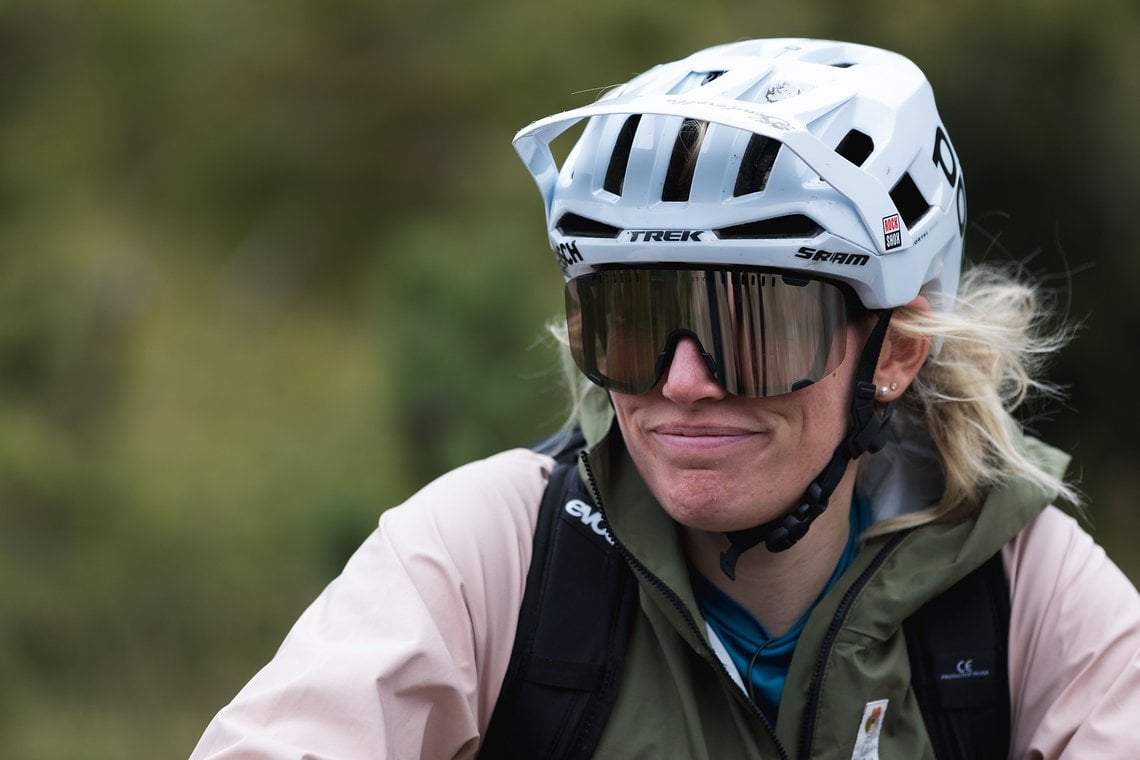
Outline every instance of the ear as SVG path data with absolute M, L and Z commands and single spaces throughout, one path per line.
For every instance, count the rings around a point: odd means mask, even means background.
M 904 334 L 892 323 L 886 334 L 875 373 L 875 383 L 878 390 L 877 399 L 884 402 L 892 401 L 898 398 L 909 386 L 922 367 L 929 353 L 931 345 L 929 339 L 924 337 L 912 337 Z M 929 311 L 931 307 L 925 296 L 918 296 L 906 306 L 917 311 Z

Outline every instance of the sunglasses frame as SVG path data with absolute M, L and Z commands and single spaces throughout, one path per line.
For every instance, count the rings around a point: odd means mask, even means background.
M 738 351 L 741 344 L 750 344 L 757 336 L 764 345 L 771 336 L 764 332 L 747 334 L 749 339 L 741 341 L 742 330 L 725 332 L 718 318 L 726 305 L 716 297 L 716 286 L 744 289 L 782 285 L 806 288 L 814 283 L 835 290 L 841 298 L 844 318 L 831 324 L 820 323 L 829 339 L 827 350 L 816 350 L 814 362 L 833 354 L 836 339 L 845 336 L 850 326 L 872 312 L 864 307 L 851 286 L 841 281 L 824 277 L 805 276 L 803 272 L 748 266 L 730 266 L 669 265 L 603 266 L 567 282 L 565 292 L 568 333 L 575 363 L 590 381 L 610 391 L 632 394 L 644 393 L 656 386 L 672 361 L 677 344 L 684 338 L 694 338 L 711 375 L 734 396 L 765 397 L 796 391 L 813 384 L 838 368 L 846 359 L 846 346 L 833 362 L 825 361 L 822 370 L 808 373 L 796 380 L 764 387 L 752 381 L 755 376 L 763 376 L 769 361 L 753 354 L 748 373 L 727 369 L 724 357 L 736 357 L 735 367 L 746 352 Z M 596 358 L 598 343 L 596 334 L 584 334 L 596 323 L 612 324 L 607 317 L 596 313 L 599 307 L 595 302 L 593 318 L 587 317 L 583 286 L 599 278 L 620 276 L 653 278 L 655 273 L 677 276 L 675 280 L 662 282 L 675 288 L 684 280 L 690 285 L 703 281 L 709 297 L 704 303 L 705 313 L 716 326 L 705 329 L 706 335 L 714 345 L 708 347 L 698 331 L 699 327 L 680 319 L 666 332 L 656 331 L 652 380 L 644 370 L 638 378 L 617 378 L 603 373 L 601 367 L 610 363 Z M 753 296 L 747 300 L 752 310 L 764 311 L 764 298 Z M 637 365 L 644 369 L 649 363 L 647 353 Z M 682 273 L 693 273 L 688 279 L 681 277 Z M 620 284 L 615 277 L 610 286 Z M 727 352 L 725 337 L 730 339 Z

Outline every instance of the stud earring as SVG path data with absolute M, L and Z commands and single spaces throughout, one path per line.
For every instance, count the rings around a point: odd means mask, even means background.
M 889 394 L 888 393 L 896 391 L 898 387 L 897 383 L 893 382 L 888 386 L 881 386 L 879 392 L 881 396 L 885 396 Z

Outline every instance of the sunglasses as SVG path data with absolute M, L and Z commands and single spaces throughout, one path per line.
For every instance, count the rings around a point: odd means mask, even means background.
M 640 394 L 653 388 L 669 366 L 678 342 L 685 337 L 696 339 L 711 374 L 732 395 L 763 397 L 791 392 L 815 383 L 838 368 L 845 358 L 848 325 L 866 312 L 850 288 L 835 282 L 751 268 L 603 268 L 568 281 L 565 292 L 567 321 L 572 355 L 579 369 L 595 384 L 618 393 Z

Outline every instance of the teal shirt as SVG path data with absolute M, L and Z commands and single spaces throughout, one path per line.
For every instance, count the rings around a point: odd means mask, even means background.
M 831 589 L 857 555 L 859 537 L 870 524 L 871 517 L 869 503 L 858 497 L 853 497 L 850 513 L 850 529 L 846 546 L 829 580 L 811 606 L 790 629 L 779 637 L 772 638 L 758 620 L 742 606 L 698 573 L 693 571 L 693 589 L 701 615 L 724 644 L 753 700 L 774 723 L 789 666 L 801 633 L 815 604 Z

